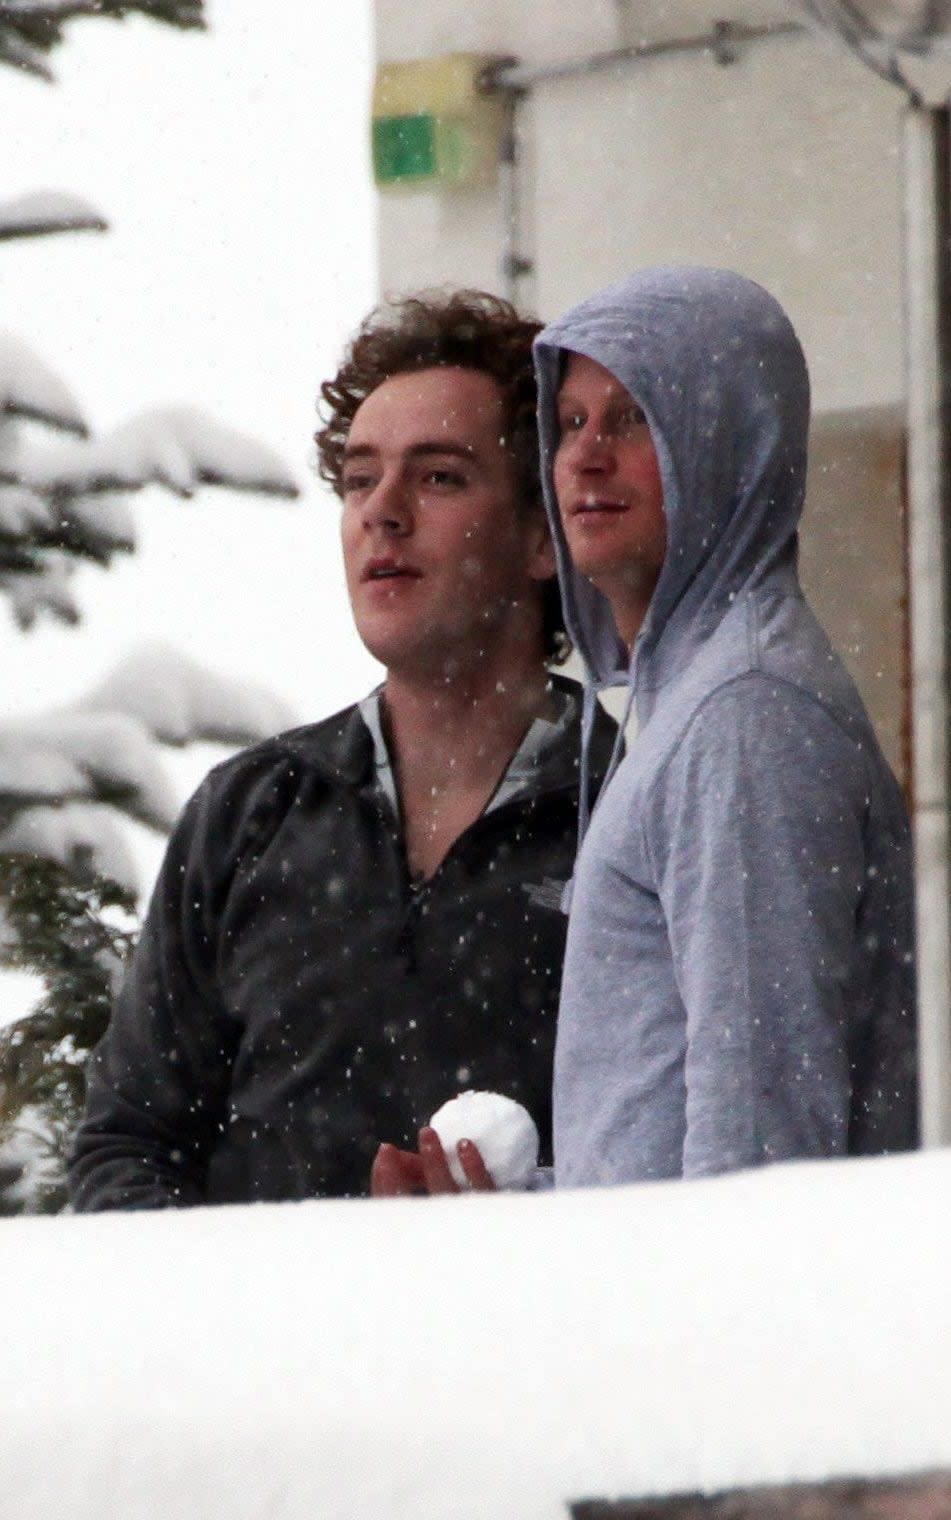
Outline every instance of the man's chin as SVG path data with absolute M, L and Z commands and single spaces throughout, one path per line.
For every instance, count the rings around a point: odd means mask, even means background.
M 479 663 L 475 635 L 462 641 L 449 637 L 444 630 L 424 637 L 385 637 L 377 630 L 358 630 L 361 639 L 369 653 L 386 669 L 388 675 L 427 683 L 450 682 L 471 665 Z
M 448 613 L 444 607 L 440 619 L 408 618 L 364 615 L 355 618 L 357 632 L 369 653 L 390 672 L 396 675 L 430 681 L 441 679 L 450 680 L 465 671 L 479 669 L 499 646 L 499 630 L 503 621 L 494 607 L 488 612 L 459 607 Z
M 393 673 L 429 672 L 438 667 L 446 649 L 446 641 L 437 635 L 421 635 L 418 629 L 412 632 L 369 626 L 365 623 L 362 627 L 357 624 L 357 632 L 368 653 L 380 664 Z

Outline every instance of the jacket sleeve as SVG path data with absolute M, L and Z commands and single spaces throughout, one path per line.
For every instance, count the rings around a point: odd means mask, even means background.
M 222 826 L 212 774 L 188 804 L 169 845 L 134 955 L 125 975 L 106 1033 L 89 1060 L 85 1113 L 74 1142 L 69 1168 L 71 1199 L 75 1210 L 142 1209 L 201 1203 L 208 1155 L 225 1121 L 235 1035 L 217 999 L 214 971 L 218 899 L 212 843 L 231 832 Z
M 755 674 L 718 691 L 699 711 L 663 775 L 649 843 L 653 849 L 678 988 L 686 1012 L 684 1176 L 700 1176 L 783 1158 L 831 1156 L 846 1152 L 850 1109 L 850 1077 L 844 991 L 856 968 L 857 917 L 865 879 L 864 831 L 868 789 L 862 752 L 818 703 L 794 687 Z

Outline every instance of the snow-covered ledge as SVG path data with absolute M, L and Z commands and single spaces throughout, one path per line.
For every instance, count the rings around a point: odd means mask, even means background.
M 576 1500 L 642 1497 L 841 1476 L 914 1474 L 951 1466 L 951 1152 L 891 1160 L 797 1165 L 706 1182 L 579 1193 L 224 1208 L 179 1214 L 12 1220 L 0 1224 L 0 1290 L 4 1307 L 0 1376 L 0 1514 L 35 1520 L 357 1520 L 559 1520 Z

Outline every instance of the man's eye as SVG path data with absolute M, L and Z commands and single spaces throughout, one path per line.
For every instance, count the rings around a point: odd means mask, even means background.
M 641 407 L 635 405 L 624 410 L 618 417 L 618 421 L 621 426 L 633 428 L 641 426 L 645 424 L 647 419 Z
M 424 479 L 425 483 L 438 487 L 463 488 L 467 482 L 466 477 L 462 472 L 448 468 L 432 468 L 425 473 Z
M 580 413 L 576 412 L 566 413 L 559 419 L 560 432 L 564 433 L 574 431 L 583 426 L 585 419 Z
M 344 495 L 354 494 L 364 492 L 372 488 L 374 481 L 370 475 L 350 473 L 343 478 L 342 489 Z

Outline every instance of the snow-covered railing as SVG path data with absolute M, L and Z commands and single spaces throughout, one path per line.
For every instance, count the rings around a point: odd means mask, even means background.
M 0 1367 L 0 1512 L 29 1520 L 69 1513 L 70 1520 L 331 1520 L 567 1520 L 570 1505 L 859 1475 L 872 1478 L 951 1468 L 951 1154 L 938 1152 L 892 1160 L 788 1165 L 723 1179 L 587 1192 L 217 1208 L 184 1213 L 12 1220 L 0 1225 L 0 1286 L 7 1307 Z

